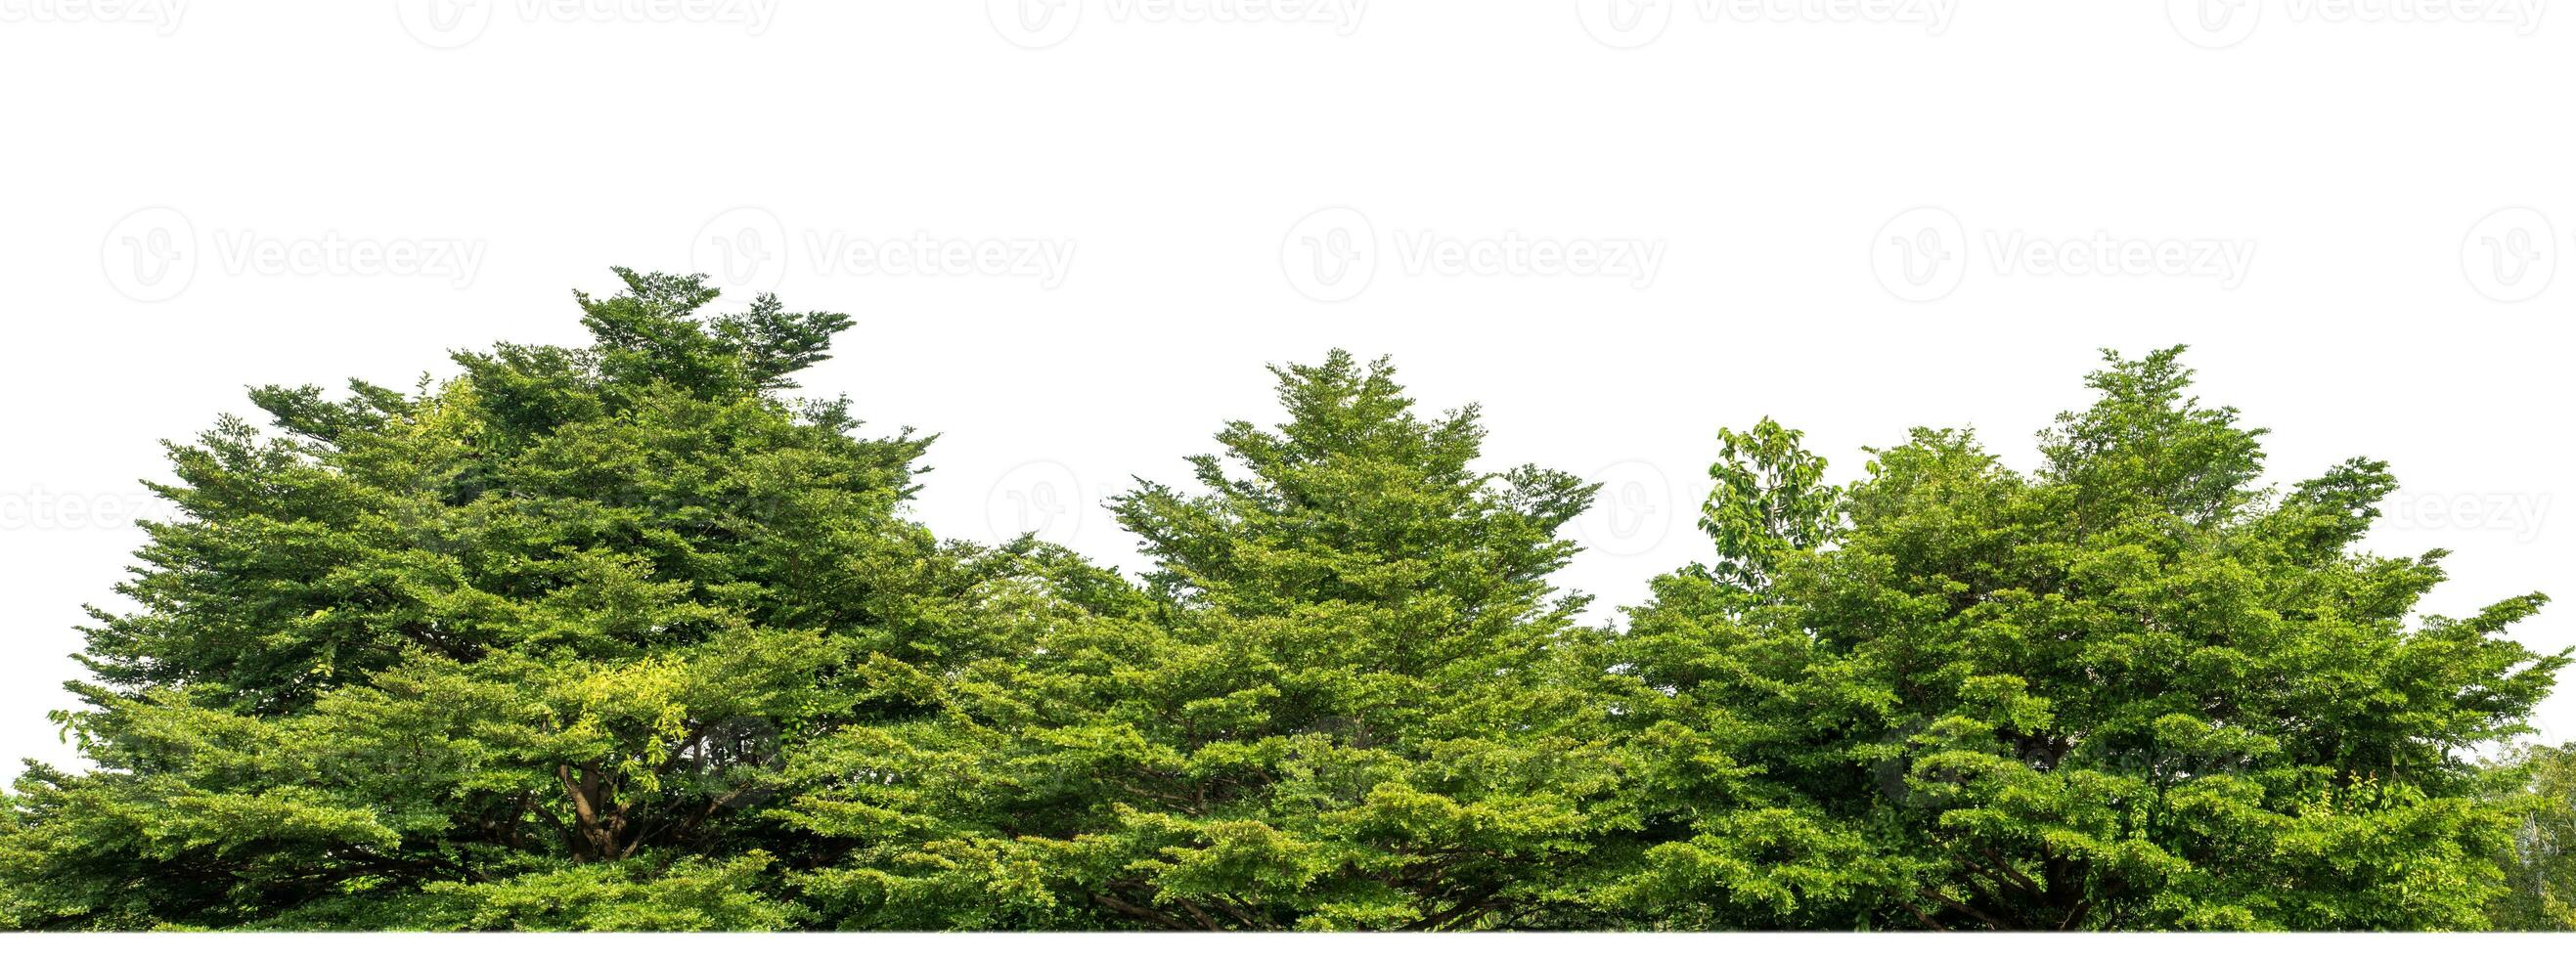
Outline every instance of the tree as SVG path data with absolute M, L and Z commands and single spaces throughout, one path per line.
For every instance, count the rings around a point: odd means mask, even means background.
M 508 345 L 455 356 L 463 375 L 407 393 L 356 381 L 338 402 L 311 387 L 254 390 L 276 433 L 227 417 L 194 444 L 169 447 L 177 482 L 153 486 L 182 516 L 154 524 L 124 594 L 134 612 L 93 612 L 78 712 L 57 716 L 97 768 L 80 774 L 36 765 L 18 780 L 0 836 L 0 903 L 25 928 L 772 928 L 800 920 L 784 874 L 843 847 L 772 819 L 788 764 L 835 729 L 903 717 L 871 684 L 878 670 L 971 660 L 1015 631 L 978 620 L 971 596 L 1014 587 L 1010 559 L 943 547 L 898 515 L 927 438 L 857 438 L 846 401 L 791 403 L 777 392 L 851 321 L 840 313 L 788 313 L 766 295 L 741 314 L 700 316 L 717 294 L 698 279 L 621 271 L 622 293 L 578 301 L 595 344 L 581 349 Z
M 2283 494 L 2259 486 L 2262 432 L 2240 426 L 2236 409 L 2199 405 L 2176 349 L 2110 364 L 2089 378 L 2098 400 L 2041 435 L 2044 468 L 2029 476 L 2006 468 L 1966 431 L 1917 430 L 1905 445 L 1876 451 L 1867 477 L 1833 494 L 1777 432 L 1721 472 L 1713 516 L 1795 515 L 1762 503 L 1840 501 L 1838 527 L 1819 540 L 1798 524 L 1729 519 L 1718 570 L 1666 578 L 1627 639 L 1640 683 L 1673 691 L 1673 726 L 1711 744 L 1706 774 L 1681 782 L 1761 798 L 1792 815 L 1768 858 L 1742 854 L 1741 822 L 1710 814 L 1656 854 L 1671 887 L 1771 888 L 1776 924 L 1958 928 L 2481 928 L 2512 818 L 2479 796 L 2471 749 L 2515 735 L 2568 656 L 2533 654 L 2501 634 L 2546 601 L 2536 594 L 2504 600 L 2467 619 L 2407 617 L 2441 577 L 2440 554 L 2389 560 L 2354 549 L 2393 483 L 2382 463 L 2354 459 Z M 1703 903 L 1674 897 L 1673 913 L 1706 921 Z
M 455 353 L 461 374 L 412 388 L 256 388 L 269 429 L 231 418 L 171 452 L 176 520 L 148 524 L 119 612 L 94 611 L 75 710 L 55 716 L 94 768 L 31 766 L 0 799 L 0 929 L 485 929 L 2568 928 L 2571 764 L 2565 749 L 2530 748 L 2481 764 L 2518 733 L 2570 654 L 2533 654 L 2505 635 L 2546 600 L 2520 595 L 2461 619 L 2417 613 L 2444 554 L 2386 559 L 2358 548 L 2395 483 L 2384 463 L 2355 458 L 2284 490 L 2261 486 L 2263 432 L 2195 399 L 2177 348 L 2093 373 L 2094 403 L 2042 432 L 2036 471 L 2009 469 L 1968 431 L 1917 429 L 1844 485 L 1779 422 L 1723 431 L 1701 520 L 1716 557 L 1660 577 L 1624 628 L 1578 624 L 1588 598 L 1549 585 L 1576 552 L 1558 533 L 1597 489 L 1536 465 L 1486 471 L 1477 409 L 1421 416 L 1384 359 L 1275 367 L 1283 423 L 1229 422 L 1191 466 L 1195 489 L 1145 481 L 1110 504 L 1154 562 L 1137 580 L 1028 538 L 991 547 L 940 541 L 904 516 L 927 437 L 863 437 L 846 401 L 791 400 L 792 376 L 823 358 L 847 315 L 787 312 L 770 296 L 720 316 L 702 279 L 620 271 L 623 292 L 576 298 L 592 344 Z
M 1637 838 L 1645 850 L 1608 896 L 1628 925 L 1680 930 L 1871 927 L 1890 890 L 1914 874 L 1864 797 L 1876 784 L 1866 769 L 1855 768 L 1821 732 L 1832 720 L 1818 693 L 1851 695 L 1861 684 L 1837 675 L 1833 650 L 1802 626 L 1800 610 L 1774 582 L 1785 566 L 1832 544 L 1841 531 L 1843 490 L 1824 483 L 1826 460 L 1801 448 L 1802 434 L 1766 418 L 1745 433 L 1724 429 L 1700 526 L 1718 546 L 1717 560 L 1656 577 L 1649 602 L 1630 611 L 1629 628 L 1597 653 L 1605 694 L 1617 701 L 1617 736 L 1628 758 L 1633 802 L 1647 814 Z
M 1720 584 L 1746 596 L 1768 595 L 1772 576 L 1780 557 L 1817 547 L 1832 538 L 1839 505 L 1838 490 L 1823 482 L 1827 461 L 1801 448 L 1802 432 L 1786 428 L 1767 416 L 1746 432 L 1719 429 L 1720 460 L 1708 470 L 1714 487 L 1702 506 L 1699 526 L 1717 546 L 1718 559 L 1702 573 Z
M 1234 421 L 1217 436 L 1224 453 L 1192 457 L 1197 494 L 1147 481 L 1112 504 L 1155 561 L 1146 592 L 1123 596 L 1049 637 L 1040 657 L 983 664 L 948 694 L 949 719 L 861 755 L 910 754 L 908 763 L 832 770 L 866 806 L 845 809 L 848 817 L 933 822 L 950 837 L 840 873 L 834 891 L 888 907 L 896 922 L 1019 927 L 1240 928 L 1479 928 L 1565 925 L 1624 812 L 1597 705 L 1558 673 L 1564 646 L 1585 640 L 1571 622 L 1584 601 L 1545 582 L 1575 551 L 1554 531 L 1586 507 L 1593 488 L 1564 473 L 1526 466 L 1492 474 L 1474 468 L 1483 435 L 1473 408 L 1429 421 L 1415 416 L 1390 367 L 1335 352 L 1321 364 L 1274 369 L 1288 419 L 1274 430 Z
M 2519 815 L 2511 843 L 2498 858 L 2504 876 L 2503 890 L 2491 907 L 2492 924 L 2498 929 L 2532 931 L 2576 931 L 2576 746 L 2530 745 L 2513 751 L 2495 765 L 2492 800 Z

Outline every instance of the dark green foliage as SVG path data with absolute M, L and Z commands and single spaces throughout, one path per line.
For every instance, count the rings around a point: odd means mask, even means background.
M 456 353 L 459 376 L 402 389 L 257 388 L 270 429 L 229 418 L 171 453 L 178 520 L 151 524 L 118 613 L 94 612 L 79 710 L 57 716 L 95 768 L 29 768 L 0 803 L 0 929 L 2398 928 L 2567 927 L 2571 831 L 2567 753 L 2539 748 L 2484 767 L 2473 756 L 2517 734 L 2566 656 L 2535 656 L 2502 635 L 2543 601 L 2514 597 L 2465 620 L 2413 617 L 2442 556 L 2384 559 L 2354 549 L 2395 484 L 2382 463 L 2356 459 L 2282 493 L 2262 486 L 2261 432 L 2193 399 L 2176 350 L 2111 363 L 2091 378 L 2099 399 L 2043 434 L 2037 473 L 2007 470 L 1967 432 L 1920 429 L 1841 487 L 1780 423 L 1724 432 L 1702 521 L 1717 557 L 1660 578 L 1624 629 L 1581 624 L 1586 600 L 1548 584 L 1577 551 L 1560 533 L 1596 490 L 1554 469 L 1483 467 L 1477 410 L 1419 415 L 1384 361 L 1278 367 L 1279 424 L 1227 423 L 1184 487 L 1144 481 L 1110 505 L 1154 563 L 1137 581 L 1042 543 L 945 544 L 903 516 L 926 437 L 864 437 L 846 404 L 783 395 L 851 320 L 761 300 L 724 316 L 699 278 L 620 272 L 621 293 L 577 300 L 594 344 Z

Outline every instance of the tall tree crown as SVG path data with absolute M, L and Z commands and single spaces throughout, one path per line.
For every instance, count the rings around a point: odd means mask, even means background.
M 1673 718 L 1716 734 L 1759 716 L 1758 732 L 1728 731 L 1734 761 L 1763 768 L 1795 794 L 1770 801 L 1816 816 L 1815 848 L 1840 848 L 1858 864 L 1782 882 L 1783 899 L 1835 920 L 1937 927 L 2480 927 L 2504 820 L 2477 799 L 2473 750 L 2517 734 L 2568 656 L 2532 653 L 2502 633 L 2546 601 L 2538 594 L 2507 598 L 2464 620 L 2412 613 L 2440 576 L 2439 554 L 2391 560 L 2352 550 L 2394 483 L 2379 462 L 2355 458 L 2282 494 L 2260 485 L 2263 431 L 2242 426 L 2235 408 L 2200 404 L 2176 348 L 2131 361 L 2112 353 L 2089 380 L 2097 399 L 2040 434 L 2045 467 L 2028 476 L 2004 467 L 1969 431 L 1924 429 L 1873 456 L 1866 478 L 1830 495 L 1841 507 L 1832 534 L 1776 532 L 1783 492 L 1812 487 L 1783 465 L 1812 462 L 1784 432 L 1729 437 L 1709 526 L 1725 558 L 1716 569 L 1662 581 L 1629 640 L 1640 679 L 1709 708 Z M 1750 612 L 1709 592 L 1741 588 L 1755 558 L 1772 563 L 1767 607 Z M 1687 849 L 1736 848 L 1743 840 L 1739 816 L 1708 814 Z
M 1193 495 L 1147 481 L 1112 505 L 1159 565 L 1147 578 L 1185 604 L 1236 617 L 1283 617 L 1321 605 L 1374 620 L 1318 647 L 1318 654 L 1377 652 L 1399 655 L 1404 670 L 1455 659 L 1471 643 L 1491 644 L 1509 628 L 1579 607 L 1572 596 L 1552 603 L 1546 577 L 1566 565 L 1577 549 L 1556 531 L 1586 507 L 1595 488 L 1566 473 L 1526 466 L 1491 474 L 1472 468 L 1485 435 L 1473 405 L 1434 420 L 1418 418 L 1385 359 L 1365 365 L 1337 350 L 1321 364 L 1274 367 L 1278 397 L 1289 418 L 1272 431 L 1243 420 L 1229 423 L 1217 436 L 1224 452 L 1190 457 L 1193 473 L 1203 492 Z

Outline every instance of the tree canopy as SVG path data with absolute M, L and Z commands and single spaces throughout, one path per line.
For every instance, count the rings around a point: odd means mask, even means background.
M 1712 759 L 1676 775 L 1712 791 L 1740 777 L 1789 797 L 1758 806 L 1797 812 L 1785 855 L 1836 862 L 1792 871 L 1774 901 L 1783 920 L 1947 928 L 2480 928 L 2512 827 L 2508 809 L 2481 801 L 2476 749 L 2506 741 L 2547 691 L 2566 654 L 2535 655 L 2501 633 L 2541 607 L 2539 594 L 2507 598 L 2466 619 L 2409 616 L 2441 576 L 2439 555 L 2383 559 L 2353 549 L 2394 482 L 2381 462 L 2354 459 L 2285 492 L 2260 486 L 2262 432 L 2240 426 L 2237 410 L 2198 404 L 2176 349 L 2110 364 L 2089 378 L 2098 400 L 2040 436 L 2043 468 L 2028 476 L 2004 467 L 1969 431 L 1917 429 L 1905 444 L 1875 451 L 1865 480 L 1825 489 L 1792 433 L 1766 422 L 1731 448 L 1708 511 L 1723 553 L 1717 568 L 1663 577 L 1627 636 L 1637 684 L 1670 697 L 1636 696 Z M 1706 821 L 1667 858 L 1692 908 L 1763 861 L 1747 853 L 1742 811 Z M 1841 522 L 1819 532 L 1814 511 L 1780 506 L 1831 502 Z
M 1227 421 L 1181 482 L 1142 481 L 1107 504 L 1151 563 L 1134 578 L 1044 543 L 942 541 L 908 514 L 930 436 L 868 433 L 845 399 L 797 399 L 792 376 L 826 358 L 848 315 L 786 311 L 773 296 L 722 314 L 703 278 L 620 271 L 621 291 L 576 297 L 588 347 L 494 345 L 411 387 L 255 388 L 266 426 L 228 417 L 170 452 L 172 520 L 151 522 L 116 611 L 93 609 L 74 709 L 54 715 L 91 767 L 29 766 L 0 800 L 0 929 L 2383 929 L 2576 928 L 2576 801 L 2566 749 L 2516 746 L 2568 653 L 2536 654 L 2506 634 L 2546 600 L 2510 596 L 2464 619 L 2420 613 L 2444 556 L 2376 557 L 2358 546 L 2396 482 L 2383 462 L 2356 458 L 2284 489 L 2264 484 L 2263 431 L 2196 397 L 2179 349 L 2106 360 L 2088 379 L 2095 398 L 2038 437 L 2038 469 L 2014 471 L 1967 429 L 1916 429 L 1838 486 L 1799 432 L 1771 420 L 1718 434 L 1704 561 L 1665 575 L 1617 622 L 1550 582 L 1578 551 L 1561 532 L 1597 491 L 1567 471 L 1484 464 L 1478 409 L 1419 411 L 1389 364 L 1344 354 L 1276 367 L 1278 421 Z

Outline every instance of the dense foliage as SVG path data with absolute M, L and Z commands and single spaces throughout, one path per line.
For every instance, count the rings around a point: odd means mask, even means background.
M 2357 459 L 2282 491 L 2262 485 L 2262 432 L 2194 399 L 2178 350 L 2109 361 L 2089 379 L 2097 400 L 2042 434 L 2038 470 L 2013 471 L 1964 430 L 1917 430 L 1844 486 L 1780 423 L 1723 431 L 1702 518 L 1714 557 L 1662 577 L 1621 627 L 1584 622 L 1587 599 L 1548 582 L 1577 552 L 1561 532 L 1596 491 L 1570 474 L 1530 465 L 1486 471 L 1477 410 L 1419 413 L 1386 365 L 1343 355 L 1276 369 L 1281 423 L 1228 422 L 1182 486 L 1145 481 L 1110 504 L 1154 564 L 1133 580 L 1033 539 L 991 546 L 939 540 L 905 516 L 927 437 L 864 437 L 846 402 L 788 398 L 849 318 L 759 301 L 721 316 L 699 278 L 620 272 L 624 291 L 578 302 L 594 344 L 456 353 L 461 375 L 403 391 L 355 381 L 338 400 L 313 387 L 255 389 L 270 428 L 230 418 L 171 453 L 176 520 L 152 523 L 119 612 L 94 611 L 78 710 L 55 716 L 94 768 L 29 767 L 0 801 L 0 928 L 659 929 L 2576 928 L 2576 766 L 2563 748 L 2505 751 L 2564 663 L 2505 637 L 2545 600 L 2516 596 L 2463 620 L 2416 614 L 2442 557 L 2380 558 L 2356 549 L 2395 483 L 2382 463 Z
M 2509 846 L 2499 859 L 2507 889 L 2489 904 L 2495 928 L 2576 931 L 2576 747 L 2531 746 L 2516 751 L 2493 769 L 2498 790 L 2489 797 L 2520 817 Z

